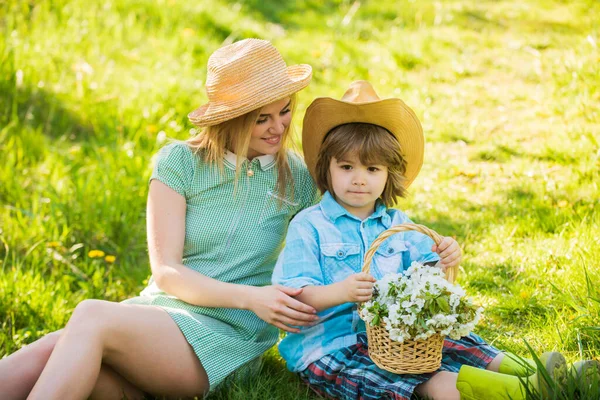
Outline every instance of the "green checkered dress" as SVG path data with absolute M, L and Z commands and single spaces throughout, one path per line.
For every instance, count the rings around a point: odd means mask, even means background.
M 290 219 L 298 212 L 316 202 L 316 187 L 303 161 L 295 153 L 288 156 L 295 185 L 294 199 L 282 198 L 283 206 L 278 206 L 279 195 L 276 191 L 277 169 L 274 157 L 267 155 L 244 161 L 241 175 L 234 195 L 235 155 L 229 152 L 225 155 L 223 174 L 216 167 L 203 162 L 203 152 L 196 154 L 183 142 L 174 142 L 164 147 L 158 154 L 151 179 L 158 179 L 185 197 L 187 204 L 183 264 L 209 277 L 226 282 L 257 286 L 269 285 L 275 263 L 282 246 Z M 266 323 L 250 311 L 237 309 L 211 308 L 192 305 L 160 291 L 152 279 L 139 297 L 128 299 L 125 303 L 154 305 L 165 309 L 178 325 L 195 352 L 207 373 L 211 388 L 215 388 L 225 378 L 241 366 L 255 359 L 275 344 L 278 338 L 278 329 Z M 254 172 L 249 177 L 246 170 Z

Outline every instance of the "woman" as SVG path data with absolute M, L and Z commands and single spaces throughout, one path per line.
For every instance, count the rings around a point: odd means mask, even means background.
M 147 208 L 147 230 L 152 279 L 141 296 L 118 303 L 88 299 L 76 307 L 65 329 L 46 336 L 0 362 L 0 398 L 60 399 L 109 398 L 142 398 L 145 392 L 172 397 L 183 397 L 203 395 L 240 367 L 248 365 L 278 341 L 278 328 L 294 332 L 316 320 L 314 309 L 294 299 L 301 291 L 277 286 L 267 286 L 290 219 L 299 211 L 313 203 L 316 190 L 304 163 L 285 149 L 296 92 L 308 85 L 312 69 L 307 65 L 287 66 L 276 49 L 267 41 L 247 39 L 219 49 L 209 57 L 206 87 L 209 103 L 189 114 L 190 121 L 205 130 L 188 142 L 175 142 L 161 149 L 151 179 Z

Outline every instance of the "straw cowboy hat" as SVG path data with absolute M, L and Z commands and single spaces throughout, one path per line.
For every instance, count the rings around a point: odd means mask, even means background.
M 421 125 L 415 113 L 399 98 L 380 99 L 369 82 L 365 81 L 354 81 L 340 100 L 327 97 L 318 98 L 314 100 L 307 110 L 303 122 L 302 141 L 305 160 L 311 174 L 315 178 L 315 170 L 320 147 L 327 133 L 337 126 L 349 123 L 369 123 L 383 127 L 393 134 L 399 142 L 402 153 L 407 162 L 405 187 L 409 187 L 420 171 L 423 162 L 424 148 L 424 139 Z
M 288 67 L 277 49 L 268 41 L 256 39 L 245 39 L 218 49 L 209 58 L 206 85 L 206 90 L 209 102 L 187 115 L 190 121 L 198 126 L 211 126 L 232 119 L 286 97 L 304 88 L 309 84 L 312 74 L 312 69 L 310 65 L 302 64 Z

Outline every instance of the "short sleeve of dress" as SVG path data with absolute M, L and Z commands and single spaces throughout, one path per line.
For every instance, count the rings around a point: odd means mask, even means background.
M 189 190 L 194 174 L 194 154 L 187 144 L 182 142 L 175 142 L 167 145 L 158 152 L 152 174 L 150 180 L 154 179 L 158 180 L 185 197 Z

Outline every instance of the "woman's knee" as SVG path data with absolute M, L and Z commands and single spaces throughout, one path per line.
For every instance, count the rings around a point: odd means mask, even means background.
M 111 314 L 117 305 L 119 304 L 101 300 L 88 299 L 81 302 L 77 305 L 66 327 L 71 331 L 82 331 L 94 335 L 106 333 L 106 331 L 110 329 L 111 321 Z
M 38 357 L 47 360 L 50 356 L 60 337 L 62 330 L 52 332 L 42 337 L 39 341 L 39 345 L 36 347 L 35 352 Z
M 30 344 L 25 346 L 22 350 L 26 352 L 31 357 L 31 361 L 36 363 L 41 362 L 45 364 L 54 349 L 62 331 L 63 330 L 52 332 L 46 335 L 34 342 Z
M 12 377 L 12 389 L 19 391 L 21 390 L 25 393 L 30 391 L 50 357 L 60 337 L 61 331 L 57 331 L 48 334 L 30 344 L 25 346 L 20 350 L 14 354 L 2 360 L 4 363 L 0 378 Z

